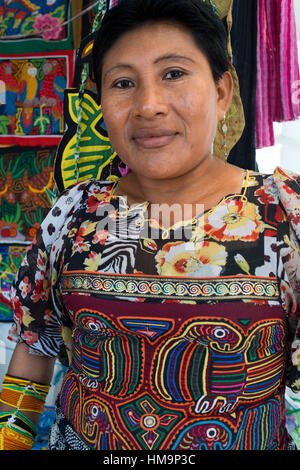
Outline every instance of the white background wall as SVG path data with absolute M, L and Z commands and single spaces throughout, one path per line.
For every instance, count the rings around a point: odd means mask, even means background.
M 256 151 L 256 156 L 259 169 L 262 172 L 271 173 L 278 165 L 300 174 L 300 119 L 295 121 L 282 123 L 274 123 L 275 139 L 275 146 L 260 149 Z M 296 18 L 298 42 L 298 47 L 299 65 L 300 63 L 300 0 L 294 0 L 294 6 Z

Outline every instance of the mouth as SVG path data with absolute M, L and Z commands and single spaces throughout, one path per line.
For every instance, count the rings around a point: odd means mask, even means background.
M 134 143 L 141 147 L 145 149 L 150 149 L 163 147 L 169 144 L 175 139 L 178 134 L 178 132 L 170 130 L 162 129 L 148 129 L 144 128 L 138 130 L 134 133 L 133 138 Z

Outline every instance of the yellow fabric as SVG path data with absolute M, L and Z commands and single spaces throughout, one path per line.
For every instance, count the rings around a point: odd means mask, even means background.
M 216 7 L 218 11 L 219 16 L 221 19 L 225 18 L 229 14 L 232 9 L 233 4 L 233 0 L 213 0 L 213 2 Z M 206 3 L 210 4 L 210 0 L 206 0 Z

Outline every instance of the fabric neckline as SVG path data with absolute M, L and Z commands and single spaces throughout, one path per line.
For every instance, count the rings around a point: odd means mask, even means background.
M 224 200 L 228 198 L 243 196 L 245 195 L 249 182 L 251 170 L 247 169 L 243 171 L 243 177 L 241 187 L 241 189 L 239 193 L 230 193 L 224 196 L 220 199 L 218 203 L 217 203 L 209 209 L 205 210 L 204 213 L 208 212 L 214 209 Z M 110 197 L 113 198 L 120 198 L 126 201 L 126 205 L 130 211 L 130 207 L 128 204 L 126 198 L 126 196 L 120 195 L 115 195 L 115 192 L 117 189 L 120 179 L 116 180 L 118 181 L 113 182 L 113 185 L 110 191 L 111 192 Z M 142 207 L 147 204 L 148 205 L 151 203 L 148 201 L 144 201 L 144 202 L 133 204 L 134 208 L 136 208 L 140 206 Z M 110 180 L 108 182 L 111 184 Z
M 156 226 L 165 232 L 170 232 L 175 230 L 180 227 L 187 225 L 191 225 L 196 222 L 200 218 L 212 212 L 219 206 L 223 204 L 226 200 L 240 197 L 246 201 L 247 201 L 246 193 L 248 188 L 250 177 L 251 170 L 246 169 L 243 173 L 243 178 L 241 186 L 241 189 L 239 193 L 230 193 L 221 198 L 217 204 L 187 220 L 181 220 L 169 227 L 165 227 L 161 224 L 155 219 L 144 218 L 144 221 L 150 221 L 154 222 Z M 112 185 L 111 191 L 110 198 L 121 199 L 124 204 L 125 210 L 122 214 L 123 218 L 135 211 L 142 211 L 142 213 L 146 212 L 146 211 L 150 204 L 148 201 L 141 202 L 136 204 L 128 205 L 126 197 L 121 195 L 116 195 L 114 194 L 117 188 L 119 180 Z

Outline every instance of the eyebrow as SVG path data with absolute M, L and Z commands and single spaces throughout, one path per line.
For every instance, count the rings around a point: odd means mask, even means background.
M 167 60 L 172 60 L 176 59 L 189 61 L 194 63 L 195 62 L 192 58 L 178 54 L 168 54 L 159 57 L 155 59 L 154 64 L 156 64 L 162 61 Z M 115 69 L 122 68 L 131 69 L 135 68 L 129 64 L 122 63 L 118 63 L 112 67 L 105 73 L 104 78 L 111 72 Z
M 169 55 L 164 55 L 158 58 L 154 61 L 155 64 L 161 61 L 165 60 L 176 59 L 180 59 L 187 60 L 193 62 L 195 62 L 192 58 L 185 56 L 177 54 L 167 54 Z

